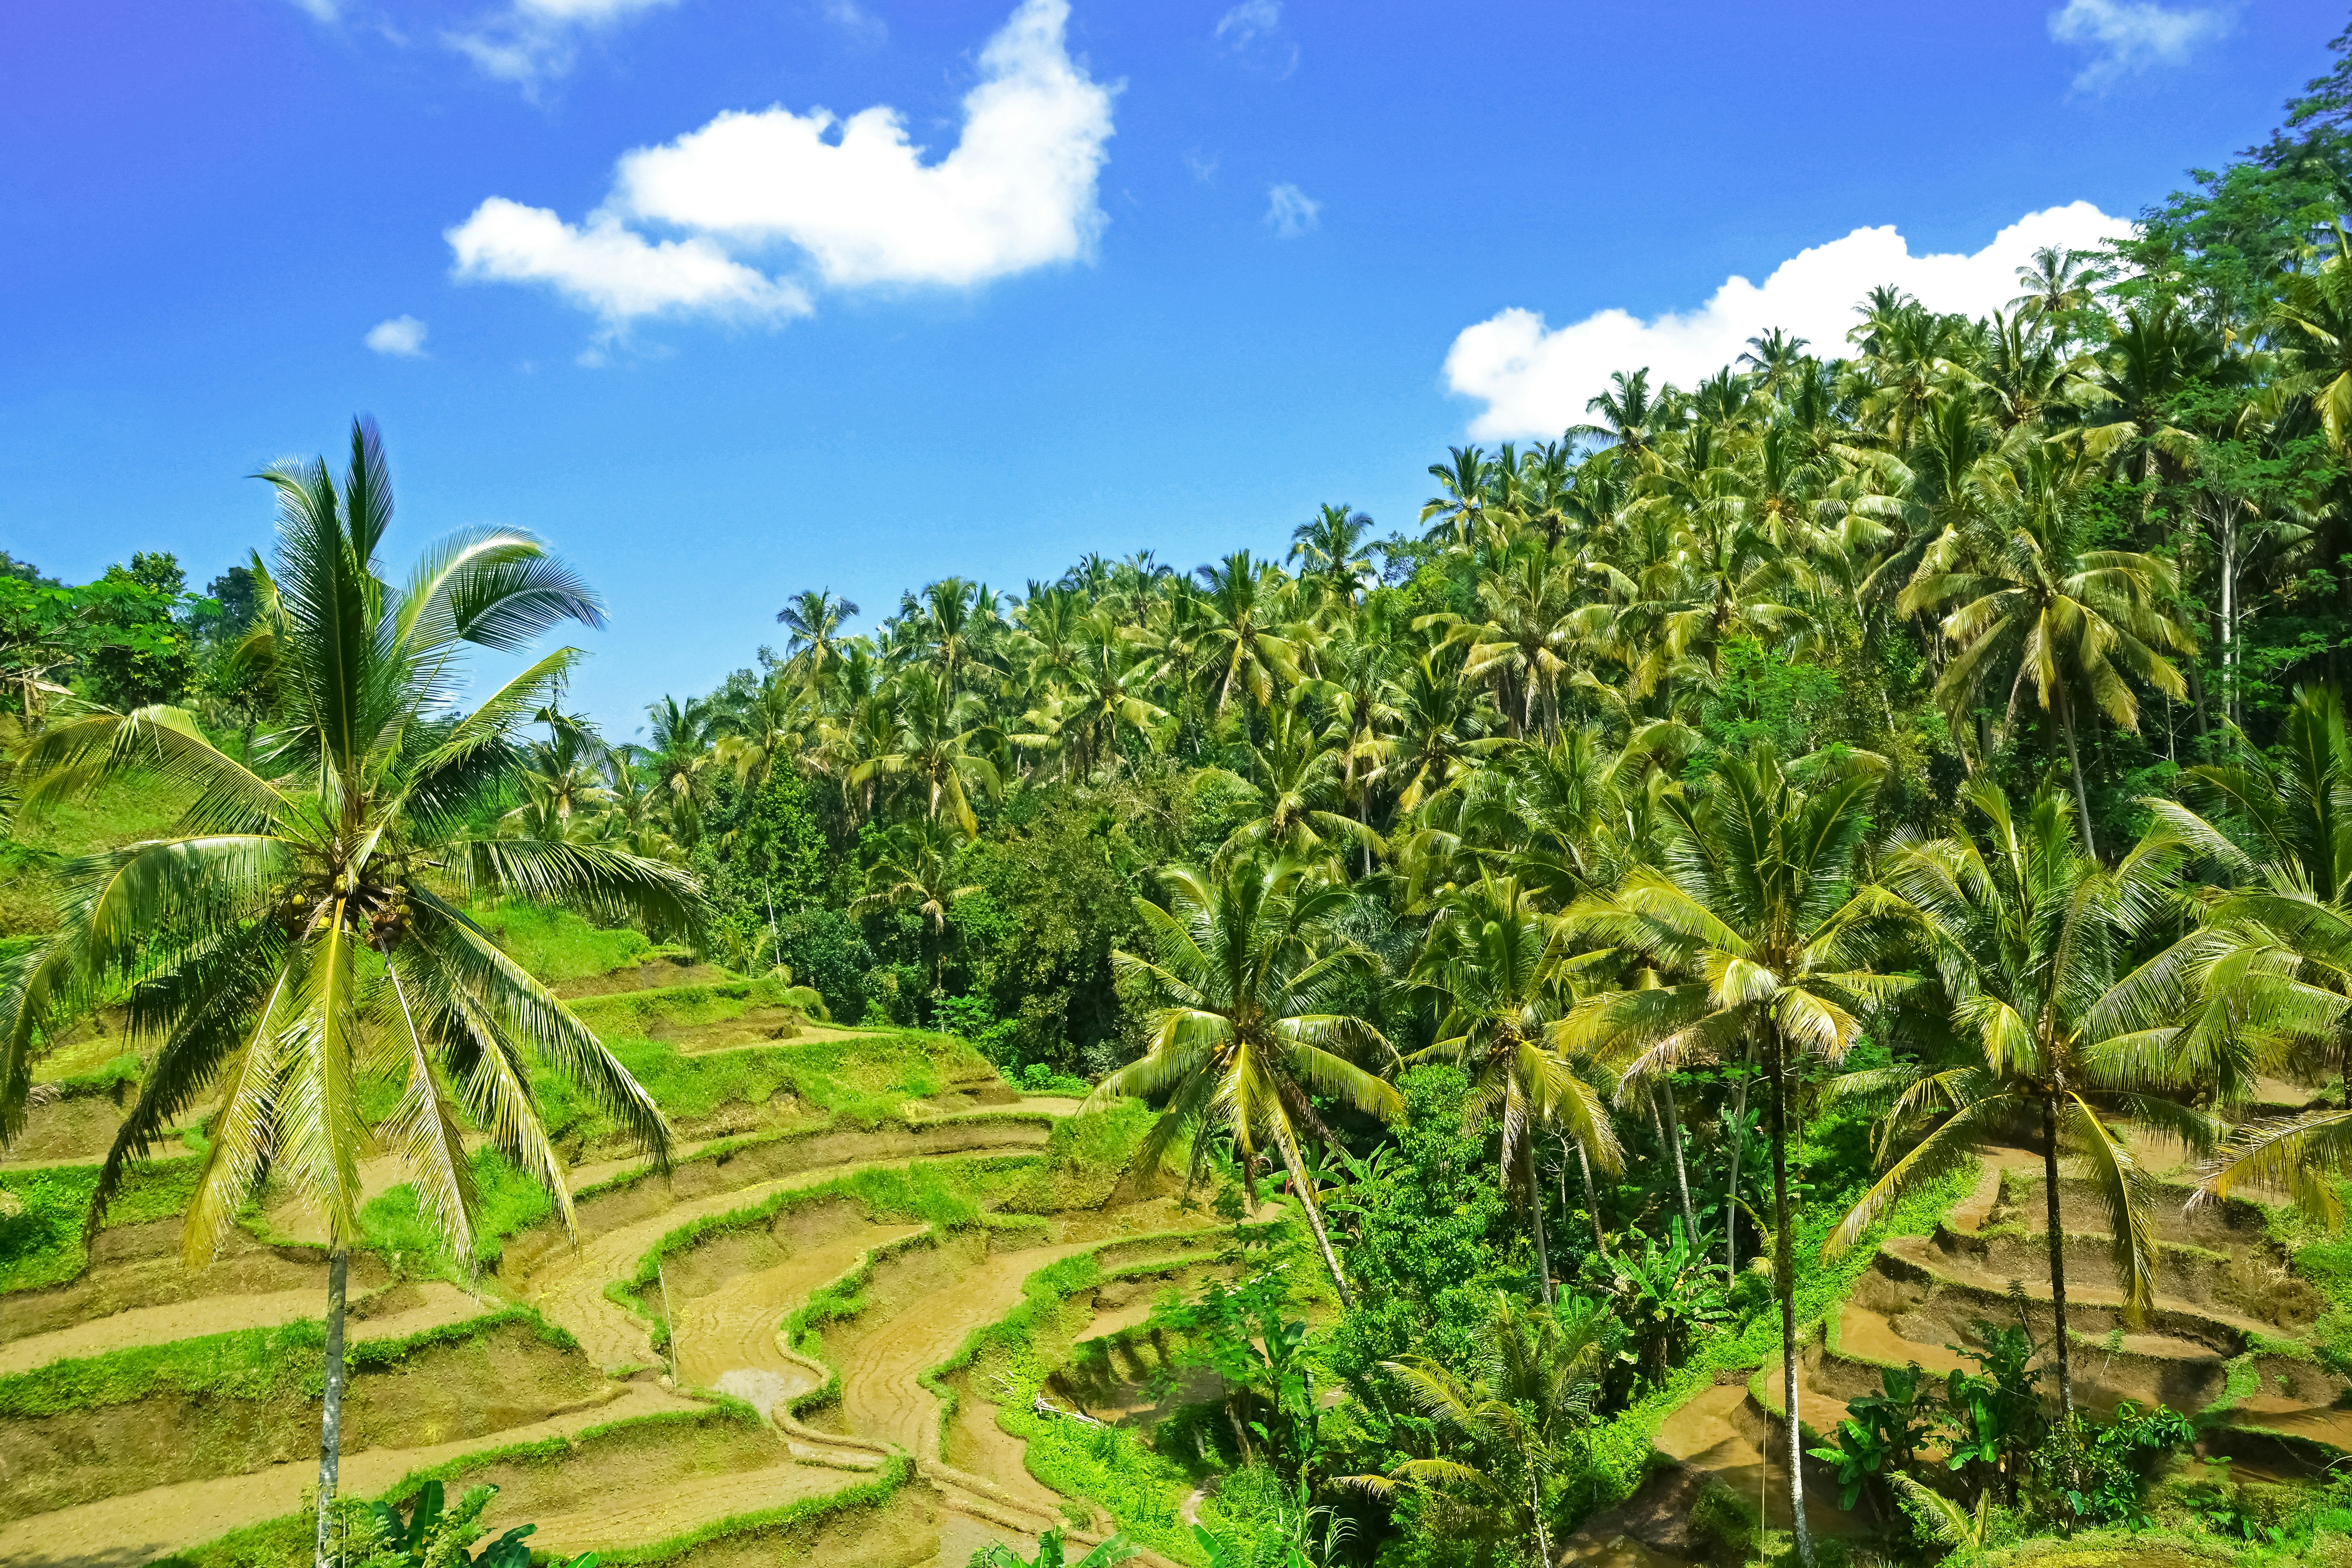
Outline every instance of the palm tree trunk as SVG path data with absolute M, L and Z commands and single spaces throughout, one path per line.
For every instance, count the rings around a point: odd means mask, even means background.
M 1678 1197 L 1688 1240 L 1695 1248 L 1697 1243 L 1698 1232 L 1685 1157 L 1682 1131 L 1670 1079 L 1663 1076 L 1654 1080 L 1654 1100 L 1663 1118 L 1667 1142 L 1672 1150 Z
M 2070 703 L 2062 685 L 2057 693 L 2058 713 L 2069 756 L 2084 849 L 2094 859 L 2097 858 L 2091 816 Z
M 2059 1179 L 2057 1116 L 2055 1097 L 2043 1098 L 2043 1119 L 2047 1241 L 2053 1295 L 2054 1352 L 2058 1381 L 2062 1423 L 2072 1423 L 2073 1405 L 2063 1258 L 2064 1235 L 2062 1223 Z
M 1726 1249 L 1727 1282 L 1735 1281 L 1738 1276 L 1737 1260 L 1738 1196 L 1744 1142 L 1742 1132 L 1748 1087 L 1748 1079 L 1743 1075 L 1737 1089 L 1732 1110 L 1729 1142 L 1729 1169 L 1727 1183 L 1726 1215 L 1727 1223 Z
M 1522 1152 L 1541 1295 L 1546 1306 L 1553 1305 L 1556 1300 L 1549 1267 L 1542 1207 L 1540 1181 L 1533 1153 L 1533 1139 L 1524 1139 Z
M 331 1537 L 338 1479 L 343 1388 L 345 1378 L 345 1320 L 348 1250 L 338 1244 L 331 1253 L 325 1353 L 325 1378 L 315 1534 L 315 1568 L 327 1568 L 331 1559 Z
M 1780 1311 L 1791 1531 L 1801 1564 L 1812 1568 L 1814 1556 L 1805 1513 L 1800 1403 L 1801 1364 L 1799 1358 L 1794 1296 L 1793 1240 L 1787 1177 L 1788 1119 L 1786 1071 L 1783 1047 L 1777 1026 L 1766 1026 L 1772 1110 L 1771 1149 L 1774 1213 L 1774 1281 Z
M 1606 1257 L 1606 1247 L 1598 1209 L 1597 1192 L 1593 1182 L 1588 1156 L 1580 1141 L 1570 1140 L 1575 1150 L 1582 1179 L 1593 1236 L 1596 1252 Z
M 1354 1304 L 1316 1200 L 1303 1162 L 1287 1130 L 1277 1131 L 1276 1142 L 1299 1198 L 1343 1310 L 1352 1310 Z

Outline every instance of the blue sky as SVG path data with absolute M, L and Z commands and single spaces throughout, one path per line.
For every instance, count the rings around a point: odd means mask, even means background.
M 1620 363 L 1709 368 L 1765 317 L 1832 338 L 1864 279 L 1901 281 L 1948 308 L 1988 309 L 2032 242 L 2091 237 L 2266 132 L 2345 21 L 2340 6 L 2071 0 L 2014 5 L 1395 5 L 1156 0 L 34 0 L 11 11 L 0 102 L 0 547 L 76 581 L 139 549 L 175 550 L 199 584 L 268 536 L 268 501 L 246 474 L 277 456 L 333 449 L 355 410 L 382 420 L 402 500 L 394 556 L 463 523 L 530 527 L 587 568 L 613 609 L 574 697 L 623 736 L 653 696 L 707 688 L 766 641 L 791 591 L 827 584 L 880 614 L 907 588 L 953 572 L 1015 590 L 1092 549 L 1192 564 L 1240 545 L 1278 552 L 1318 501 L 1343 500 L 1408 528 L 1448 442 L 1554 431 Z

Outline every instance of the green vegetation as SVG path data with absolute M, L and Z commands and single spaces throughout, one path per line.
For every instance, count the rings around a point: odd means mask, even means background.
M 60 1283 L 77 1277 L 89 1264 L 83 1228 L 100 1174 L 97 1166 L 52 1166 L 0 1173 L 0 1192 L 13 1201 L 0 1211 L 0 1294 Z M 141 1163 L 128 1173 L 108 1215 L 110 1224 L 120 1226 L 173 1218 L 184 1211 L 195 1189 L 200 1162 L 189 1158 Z
M 319 1398 L 325 1389 L 321 1358 L 326 1329 L 319 1321 L 303 1321 L 271 1329 L 256 1329 L 119 1350 L 96 1357 L 58 1362 L 26 1373 L 0 1377 L 0 1416 L 43 1416 L 131 1403 L 159 1392 L 259 1401 L 280 1396 Z M 394 1367 L 419 1351 L 488 1336 L 511 1324 L 524 1324 L 541 1342 L 562 1351 L 577 1349 L 569 1336 L 526 1308 L 509 1306 L 462 1322 L 428 1329 L 404 1337 L 377 1340 L 354 1337 L 346 1352 L 350 1366 L 359 1372 Z
M 520 900 L 505 900 L 471 911 L 472 918 L 499 942 L 499 946 L 541 982 L 551 985 L 601 975 L 654 957 L 681 955 L 689 950 L 658 945 L 640 931 L 631 926 L 598 927 L 572 910 Z
M 2352 1251 L 2338 1238 L 2352 1171 L 2352 727 L 2342 698 L 2352 667 L 2352 62 L 2294 104 L 2287 132 L 2155 207 L 2109 251 L 2036 255 L 2004 310 L 1971 320 L 1878 289 L 1836 343 L 1769 333 L 1695 387 L 1629 365 L 1557 441 L 1449 450 L 1412 530 L 1328 505 L 1297 528 L 1286 566 L 1239 550 L 1192 573 L 1091 555 L 1015 595 L 946 576 L 854 635 L 856 608 L 813 589 L 786 606 L 787 646 L 702 694 L 653 701 L 646 745 L 613 745 L 560 705 L 560 654 L 471 719 L 427 712 L 412 638 L 509 645 L 593 601 L 530 542 L 497 536 L 499 616 L 448 602 L 414 617 L 372 563 L 383 473 L 363 432 L 349 479 L 281 472 L 292 515 L 233 657 L 153 557 L 93 595 L 0 594 L 0 667 L 16 683 L 24 834 L 6 847 L 14 883 L 64 895 L 46 923 L 8 906 L 0 1129 L 24 1126 L 37 1070 L 82 1095 L 138 1086 L 134 1133 L 226 1093 L 197 1161 L 6 1177 L 0 1285 L 67 1278 L 77 1207 L 193 1215 L 196 1250 L 236 1220 L 263 1167 L 329 1198 L 337 1237 L 459 1273 L 571 1210 L 546 1194 L 562 1160 L 711 1137 L 710 1165 L 815 1130 L 878 1130 L 1019 1088 L 1094 1099 L 1038 1155 L 871 1172 L 675 1228 L 613 1290 L 637 1310 L 665 1254 L 825 1201 L 925 1224 L 891 1247 L 978 1248 L 995 1233 L 1102 1237 L 1171 1163 L 1244 1243 L 1217 1280 L 1121 1342 L 1151 1373 L 1148 1415 L 1108 1426 L 1038 1406 L 1123 1243 L 1057 1262 L 932 1379 L 992 1377 L 1035 1475 L 1185 1563 L 1469 1568 L 1550 1561 L 1592 1516 L 1657 1484 L 1671 1419 L 1705 1426 L 1692 1519 L 1739 1556 L 2080 1563 L 2319 1553 L 2346 1495 L 2262 1424 L 2336 1435 L 2352 1366 Z M 309 1328 L 77 1363 L 0 1384 L 0 1414 L 306 1371 Z M 2301 1213 L 2221 1251 L 2158 1234 L 2195 1184 L 2291 1195 Z M 1993 1160 L 2042 1164 L 1993 1230 L 1937 1229 Z M 871 1259 L 793 1309 L 784 1330 L 803 1349 L 875 1299 Z M 354 1213 L 353 1156 L 372 1131 L 419 1163 L 419 1181 Z M 1898 1350 L 1846 1357 L 1867 1328 L 1968 1363 L 1915 1378 Z M 2285 1479 L 2252 1480 L 2185 1447 L 2261 1441 Z M 2120 1403 L 2125 1376 L 2170 1372 L 2193 1411 Z M 1768 1470 L 1783 1540 L 1715 1480 Z M 693 960 L 663 989 L 611 989 L 595 977 L 658 957 Z M 1838 1479 L 1814 1503 L 1858 1536 L 1811 1540 L 1805 1447 Z M 150 800 L 171 800 L 178 847 L 125 847 Z M 2248 1322 L 2162 1294 L 2221 1279 Z M 367 785 L 330 813 L 320 769 Z M 642 1167 L 606 1184 L 652 1213 Z M 325 637 L 324 604 L 375 637 Z M 1195 1534 L 1182 1506 L 1220 1476 Z

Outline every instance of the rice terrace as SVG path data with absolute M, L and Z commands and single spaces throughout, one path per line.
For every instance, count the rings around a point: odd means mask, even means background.
M 2018 0 L 1843 19 L 1771 7 L 1116 5 L 1108 0 L 214 0 L 158 11 L 97 0 L 11 18 L 0 420 L 0 1568 L 2352 1568 L 2352 17 L 2212 0 Z

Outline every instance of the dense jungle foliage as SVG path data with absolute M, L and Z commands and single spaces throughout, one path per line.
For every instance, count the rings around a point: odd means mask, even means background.
M 1639 1482 L 1663 1409 L 1720 1371 L 1778 1367 L 1883 1234 L 1930 1225 L 1995 1143 L 2038 1149 L 2108 1195 L 2127 1296 L 2153 1298 L 2152 1189 L 2125 1128 L 2169 1138 L 2200 1160 L 2205 1191 L 2263 1190 L 2335 1220 L 2352 1142 L 2352 752 L 2342 697 L 2352 669 L 2352 60 L 2294 99 L 2276 135 L 2153 208 L 2111 253 L 2040 255 L 2008 310 L 1972 321 L 1874 293 L 1842 344 L 1759 334 L 1738 363 L 1687 389 L 1629 366 L 1557 442 L 1449 450 L 1414 524 L 1387 529 L 1342 503 L 1298 523 L 1281 563 L 1242 550 L 1185 573 L 1143 552 L 1008 590 L 944 576 L 855 634 L 859 607 L 819 587 L 783 605 L 781 643 L 708 692 L 655 701 L 642 742 L 611 743 L 544 683 L 532 731 L 454 812 L 481 842 L 670 867 L 706 896 L 694 938 L 722 964 L 812 987 L 837 1022 L 928 1026 L 971 1039 L 1016 1080 L 1078 1076 L 1164 1113 L 1144 1157 L 1180 1152 L 1211 1192 L 1280 1188 L 1303 1224 L 1171 1321 L 1226 1380 L 1231 1419 L 1191 1430 L 1235 1471 L 1203 1548 L 1232 1563 L 1536 1561 Z M 2062 1313 L 2054 1337 L 1990 1332 L 1970 1378 L 1888 1390 L 1827 1452 L 1852 1509 L 1870 1488 L 1890 1522 L 1871 1550 L 1914 1560 L 2137 1517 L 2151 1462 L 2192 1436 L 2185 1413 L 2076 1410 Z M 229 756 L 262 757 L 289 669 L 254 642 L 289 587 L 258 556 L 191 596 L 171 559 L 142 556 L 85 588 L 0 575 L 0 662 L 27 743 L 92 711 L 179 704 Z M 2218 1500 L 2187 1526 L 2265 1551 L 2343 1525 L 2345 1500 L 2317 1490 L 2301 1513 L 2249 1526 Z M 2315 1108 L 2288 1121 L 2248 1120 L 2265 1077 L 2311 1088 Z M 19 983 L 55 945 L 38 911 L 9 911 Z M 1930 1432 L 1951 1462 L 1913 1462 Z

